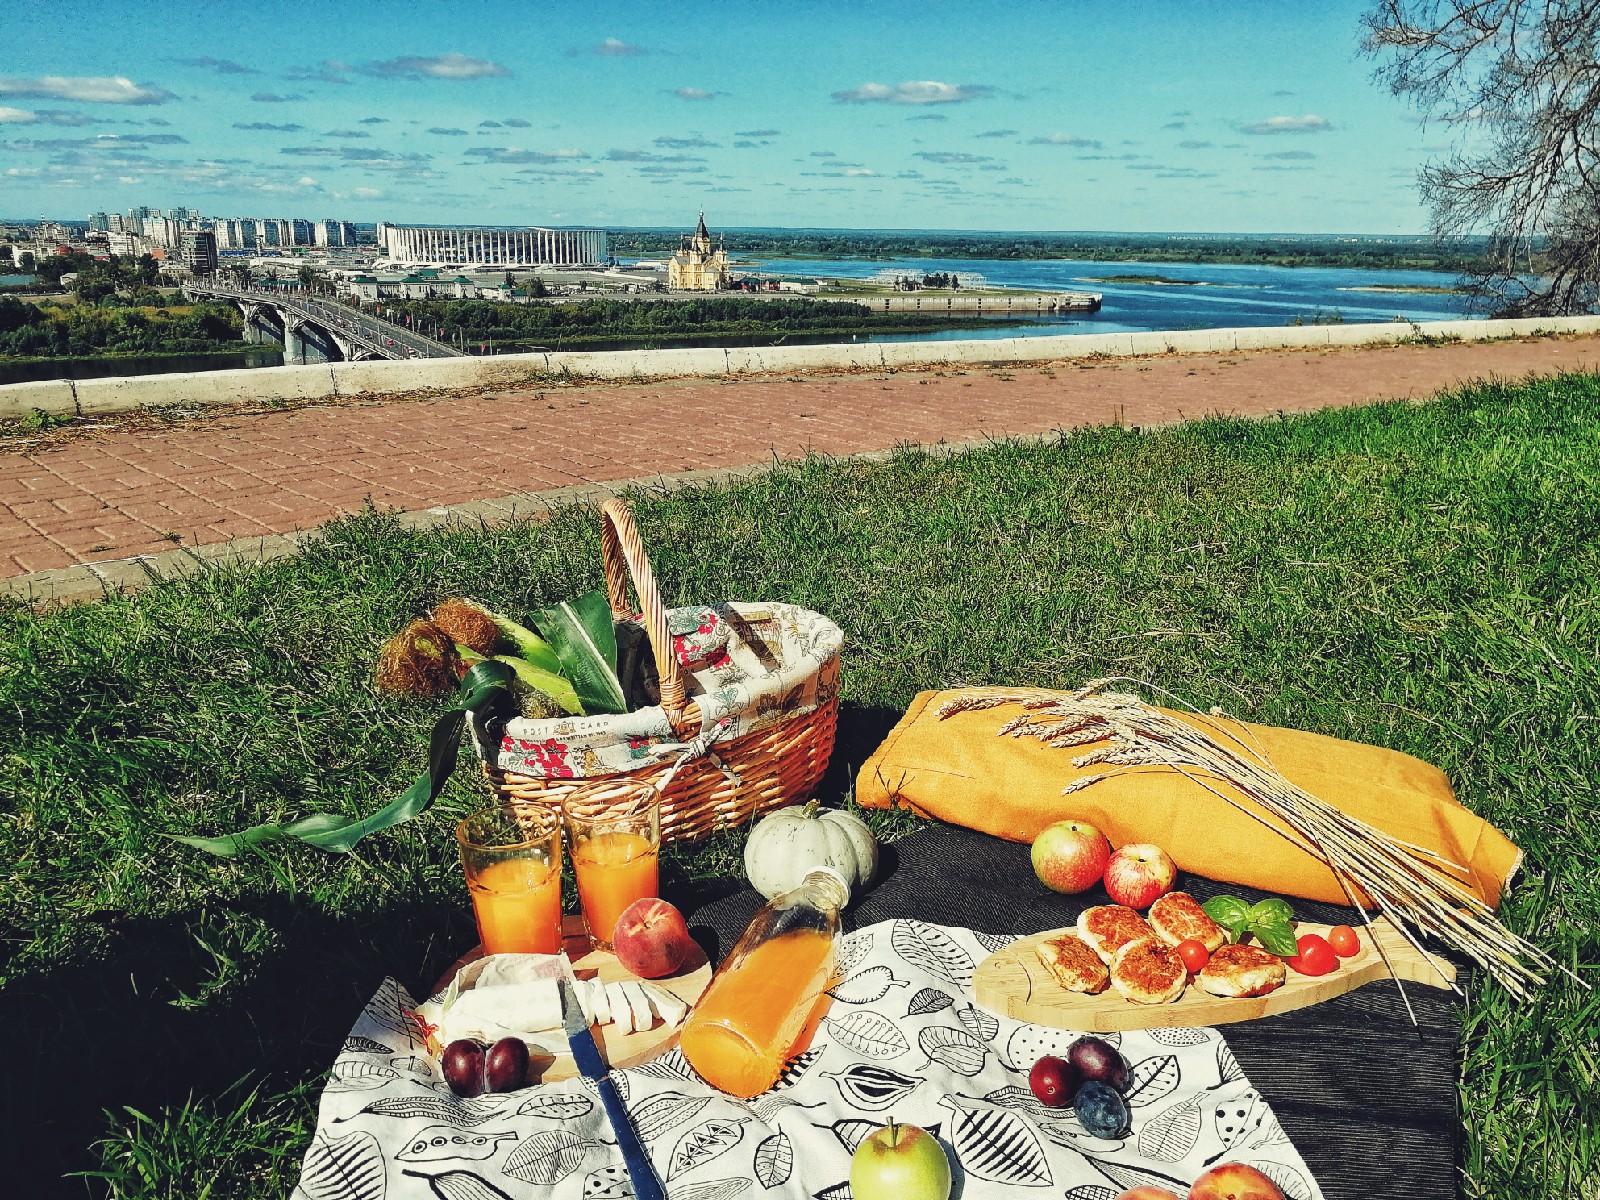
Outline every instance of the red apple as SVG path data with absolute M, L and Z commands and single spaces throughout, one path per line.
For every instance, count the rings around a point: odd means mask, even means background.
M 1105 889 L 1114 902 L 1135 909 L 1145 909 L 1172 888 L 1176 878 L 1176 866 L 1165 852 L 1153 844 L 1136 843 L 1122 846 L 1111 855 L 1104 874 Z
M 1097 828 L 1083 821 L 1067 820 L 1050 825 L 1035 838 L 1031 851 L 1032 863 L 1038 879 L 1052 890 L 1064 894 L 1074 894 L 1087 890 L 1103 878 L 1111 852 L 1109 842 Z
M 859 1144 L 852 1157 L 849 1181 L 853 1200 L 948 1200 L 952 1184 L 950 1165 L 944 1149 L 936 1138 L 920 1128 L 891 1121 L 889 1125 L 878 1129 Z
M 652 979 L 665 977 L 677 971 L 689 955 L 693 944 L 682 914 L 671 904 L 658 898 L 645 898 L 633 902 L 618 918 L 613 935 L 614 952 L 621 966 L 638 977 Z
M 1191 1187 L 1188 1200 L 1285 1200 L 1284 1194 L 1273 1181 L 1256 1169 L 1241 1163 L 1224 1163 L 1209 1170 L 1200 1176 Z
M 1166 1189 L 1149 1185 L 1141 1185 L 1118 1194 L 1114 1200 L 1181 1200 L 1176 1194 Z

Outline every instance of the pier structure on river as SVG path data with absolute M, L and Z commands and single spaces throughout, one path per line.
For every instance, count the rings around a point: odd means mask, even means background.
M 1101 293 L 1077 292 L 1030 293 L 993 292 L 988 293 L 946 292 L 925 289 L 884 294 L 825 294 L 818 298 L 854 302 L 877 312 L 918 312 L 932 314 L 971 312 L 982 316 L 999 318 L 1055 315 L 1070 312 L 1096 312 L 1102 307 Z

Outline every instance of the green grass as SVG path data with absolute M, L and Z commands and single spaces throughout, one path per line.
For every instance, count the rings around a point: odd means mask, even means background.
M 739 484 L 633 498 L 668 600 L 782 597 L 835 616 L 848 636 L 840 754 L 824 793 L 835 799 L 887 723 L 919 689 L 958 682 L 1072 685 L 1097 674 L 1131 674 L 1252 718 L 1391 746 L 1441 765 L 1467 802 L 1529 851 L 1507 918 L 1592 978 L 1600 949 L 1600 752 L 1600 377 L 1572 376 L 1515 386 L 1479 385 L 1423 405 L 1391 404 L 1269 422 L 1208 421 L 1147 434 L 1107 429 L 947 456 L 908 450 L 879 465 L 811 459 Z M 310 1130 L 317 1083 L 359 1007 L 386 972 L 421 988 L 474 939 L 449 827 L 483 792 L 467 762 L 432 813 L 338 857 L 292 848 L 231 861 L 200 857 L 160 837 L 163 832 L 215 832 L 320 808 L 364 813 L 392 797 L 418 770 L 432 707 L 377 697 L 367 683 L 376 644 L 439 597 L 462 592 L 518 613 L 599 584 L 595 514 L 565 509 L 547 524 L 412 532 L 376 512 L 337 523 L 300 557 L 160 584 L 133 596 L 43 613 L 0 609 L 0 984 L 8 1043 L 4 1125 L 32 1172 L 93 1171 L 66 1193 L 126 1197 L 286 1195 Z M 1471 992 L 1461 1044 L 1466 1190 L 1479 1197 L 1591 1195 L 1600 1172 L 1600 997 L 1558 981 L 1531 1007 L 1480 984 Z M 669 855 L 667 891 L 684 903 L 734 887 L 740 843 L 729 836 Z

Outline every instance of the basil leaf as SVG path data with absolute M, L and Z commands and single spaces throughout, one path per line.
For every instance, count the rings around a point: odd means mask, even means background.
M 1221 895 L 1213 898 L 1202 905 L 1203 910 L 1219 925 L 1228 930 L 1233 941 L 1238 941 L 1250 924 L 1250 907 L 1241 899 L 1228 895 Z
M 1285 900 L 1278 898 L 1270 898 L 1253 905 L 1249 911 L 1249 920 L 1252 926 L 1268 921 L 1289 922 L 1293 920 L 1293 910 Z
M 1292 926 L 1288 921 L 1270 920 L 1251 924 L 1250 928 L 1262 946 L 1270 952 L 1281 957 L 1295 957 L 1298 953 L 1297 940 Z

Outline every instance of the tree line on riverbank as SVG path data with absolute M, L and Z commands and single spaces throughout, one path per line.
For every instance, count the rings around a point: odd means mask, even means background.
M 237 347 L 242 335 L 242 318 L 234 306 L 205 304 L 176 307 L 77 304 L 72 306 L 36 305 L 0 295 L 0 358 L 30 358 L 161 353 L 196 353 Z
M 815 231 L 729 231 L 725 235 L 730 253 L 759 257 L 887 259 L 909 257 L 958 259 L 1127 261 L 1468 272 L 1482 260 L 1479 247 L 1467 243 L 1444 248 L 1425 238 L 1275 237 L 1181 236 L 1101 234 Z M 621 256 L 669 253 L 677 248 L 679 233 L 669 230 L 623 230 L 608 234 L 611 253 Z
M 408 316 L 415 327 L 436 328 L 442 340 L 499 345 L 529 343 L 556 345 L 619 339 L 636 340 L 746 334 L 883 332 L 946 328 L 971 322 L 920 314 L 894 314 L 891 320 L 851 301 L 769 300 L 718 296 L 694 299 L 665 301 L 588 300 L 570 303 L 513 304 L 483 301 L 408 301 L 383 304 L 384 313 L 404 325 Z

